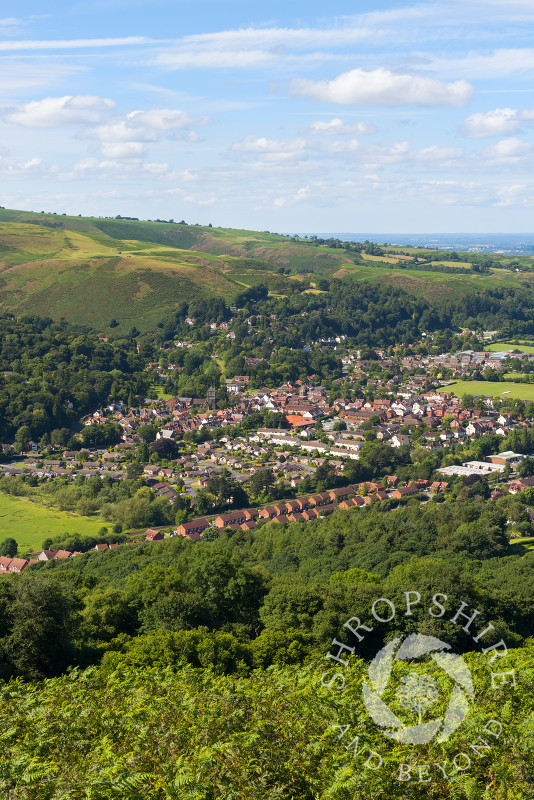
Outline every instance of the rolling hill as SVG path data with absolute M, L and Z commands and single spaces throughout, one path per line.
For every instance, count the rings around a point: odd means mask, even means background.
M 493 267 L 489 274 L 425 271 L 415 265 L 406 266 L 406 256 L 391 247 L 383 257 L 363 255 L 359 261 L 342 247 L 316 246 L 308 239 L 297 239 L 270 233 L 175 223 L 119 219 L 79 217 L 12 210 L 0 208 L 0 310 L 61 318 L 105 331 L 113 318 L 119 320 L 122 331 L 135 324 L 141 331 L 149 330 L 182 301 L 217 295 L 229 302 L 247 287 L 261 283 L 272 286 L 280 279 L 280 272 L 313 281 L 320 277 L 334 277 L 349 281 L 375 281 L 399 286 L 411 294 L 428 297 L 445 294 L 455 296 L 485 288 L 534 284 L 534 272 L 517 272 Z M 442 264 L 451 271 L 455 265 Z

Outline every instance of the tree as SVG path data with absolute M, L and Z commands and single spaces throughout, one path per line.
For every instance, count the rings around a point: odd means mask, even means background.
M 2 638 L 3 676 L 20 675 L 31 680 L 59 674 L 72 662 L 74 656 L 73 637 L 76 631 L 77 615 L 76 603 L 58 584 L 43 580 L 36 576 L 30 576 L 27 580 L 18 582 L 9 589 L 12 594 L 7 622 L 9 629 L 7 635 Z
M 524 458 L 520 463 L 517 468 L 516 472 L 518 477 L 522 478 L 530 476 L 534 474 L 534 459 L 530 458 Z
M 5 538 L 0 544 L 0 556 L 10 557 L 11 558 L 15 557 L 18 551 L 18 545 L 16 540 L 12 538 Z
M 197 495 L 196 498 L 195 510 L 198 515 L 202 515 L 212 512 L 215 498 L 210 494 L 204 490 L 200 490 Z
M 255 498 L 257 498 L 264 494 L 267 501 L 270 493 L 275 483 L 275 476 L 271 468 L 263 470 L 259 470 L 252 475 L 248 483 L 251 495 Z
M 30 428 L 26 425 L 22 425 L 17 431 L 15 435 L 15 440 L 21 452 L 26 451 L 29 445 L 31 438 L 31 433 Z
M 176 458 L 179 452 L 179 446 L 173 439 L 161 438 L 152 443 L 150 447 L 150 451 L 152 454 L 156 454 L 161 458 Z
M 143 467 L 141 463 L 135 461 L 128 464 L 126 471 L 127 478 L 131 480 L 138 480 L 143 473 Z

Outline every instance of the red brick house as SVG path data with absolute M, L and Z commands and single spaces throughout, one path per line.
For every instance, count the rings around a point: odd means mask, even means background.
M 407 487 L 398 488 L 392 493 L 392 497 L 396 499 L 401 499 L 405 497 L 414 495 L 419 492 L 419 488 L 416 485 L 406 486 Z
M 165 538 L 163 532 L 152 529 L 147 529 L 145 532 L 145 541 L 160 541 Z
M 176 532 L 179 535 L 186 537 L 193 538 L 194 534 L 198 539 L 209 524 L 205 518 L 198 518 L 181 524 L 177 527 Z

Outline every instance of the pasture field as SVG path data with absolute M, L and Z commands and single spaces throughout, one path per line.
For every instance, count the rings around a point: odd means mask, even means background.
M 14 497 L 0 492 L 0 542 L 9 537 L 17 541 L 19 548 L 19 553 L 32 552 L 40 549 L 44 539 L 61 535 L 65 533 L 85 535 L 96 535 L 99 529 L 105 524 L 102 519 L 85 517 L 70 513 L 48 508 L 25 499 Z
M 451 393 L 459 397 L 468 394 L 479 396 L 490 396 L 498 398 L 508 398 L 519 399 L 525 401 L 534 401 L 534 384 L 525 384 L 509 382 L 469 381 L 460 381 L 441 388 L 437 391 Z
M 486 346 L 485 349 L 486 351 L 497 352 L 502 352 L 508 350 L 517 350 L 523 353 L 534 353 L 534 346 L 524 343 L 519 344 L 515 344 L 510 342 L 495 342 Z

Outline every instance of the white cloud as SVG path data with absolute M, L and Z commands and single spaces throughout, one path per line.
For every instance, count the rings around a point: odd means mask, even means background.
M 0 91 L 5 95 L 10 93 L 49 85 L 84 72 L 88 72 L 89 68 L 84 66 L 45 62 L 33 62 L 15 61 L 10 58 L 0 58 L 0 65 L 1 78 L 0 83 Z
M 209 33 L 191 35 L 184 37 L 181 41 L 184 46 L 221 50 L 234 50 L 257 49 L 271 50 L 275 48 L 293 47 L 306 49 L 325 46 L 329 48 L 352 44 L 376 36 L 377 32 L 375 27 L 365 26 L 360 24 L 323 28 L 280 28 L 276 27 L 256 28 L 245 28 Z
M 342 140 L 336 141 L 329 145 L 327 149 L 329 152 L 336 153 L 347 153 L 359 151 L 362 149 L 362 145 L 360 143 L 357 139 L 349 139 L 347 140 Z
M 252 50 L 230 51 L 200 50 L 198 51 L 186 51 L 162 54 L 156 58 L 155 64 L 171 70 L 189 68 L 232 68 L 241 69 L 265 67 L 279 59 L 275 54 L 259 50 Z
M 459 147 L 454 147 L 433 145 L 428 147 L 420 149 L 416 154 L 416 158 L 420 161 L 427 162 L 437 165 L 437 164 L 450 163 L 457 160 L 463 156 L 463 150 Z
M 344 124 L 342 119 L 338 118 L 334 118 L 329 121 L 313 121 L 309 127 L 308 132 L 313 135 L 360 135 L 376 133 L 378 129 L 373 124 L 361 121 L 350 124 Z
M 486 148 L 483 152 L 483 156 L 490 162 L 495 163 L 512 164 L 516 163 L 532 153 L 532 147 L 529 143 L 515 137 L 509 137 L 500 141 L 494 145 Z
M 62 97 L 49 97 L 39 101 L 32 101 L 15 109 L 8 110 L 2 115 L 5 121 L 15 124 L 30 127 L 53 127 L 68 124 L 79 124 L 96 123 L 100 121 L 103 113 L 114 108 L 116 104 L 111 100 L 95 96 L 83 95 L 74 96 L 70 95 Z
M 36 157 L 24 161 L 20 161 L 12 158 L 8 158 L 0 156 L 0 174 L 4 179 L 33 177 L 36 174 L 44 174 L 47 170 L 43 165 L 41 159 Z
M 93 128 L 88 134 L 102 142 L 156 142 L 177 132 L 189 131 L 193 126 L 204 125 L 207 121 L 207 117 L 193 118 L 183 111 L 174 109 L 151 109 L 146 111 L 140 110 L 132 111 L 123 118 Z
M 64 40 L 32 40 L 10 41 L 0 42 L 0 51 L 41 50 L 75 49 L 86 48 L 94 48 L 139 45 L 153 41 L 144 37 L 134 36 L 133 37 L 115 38 L 84 39 Z
M 524 206 L 526 207 L 534 205 L 534 197 L 532 187 L 525 184 L 513 184 L 501 187 L 496 191 L 496 198 L 492 204 L 498 207 Z
M 286 152 L 287 150 L 298 151 L 304 150 L 306 145 L 306 140 L 301 138 L 295 139 L 290 141 L 269 139 L 265 137 L 255 137 L 251 135 L 240 142 L 233 143 L 232 150 L 254 153 L 275 153 Z
M 452 106 L 457 107 L 464 106 L 473 95 L 473 88 L 464 79 L 448 84 L 432 78 L 416 75 L 395 73 L 383 68 L 370 71 L 355 69 L 342 74 L 330 81 L 313 81 L 299 78 L 291 82 L 291 94 L 310 97 L 316 100 L 344 105 L 377 105 L 396 106 L 417 105 L 429 107 Z
M 495 136 L 501 136 L 514 133 L 520 130 L 523 124 L 533 123 L 534 119 L 534 110 L 528 110 L 520 111 L 516 109 L 506 108 L 499 108 L 483 113 L 478 112 L 468 117 L 464 120 L 462 131 L 465 135 L 471 138 L 481 138 Z
M 279 140 L 269 139 L 265 137 L 257 137 L 250 135 L 243 140 L 232 145 L 232 151 L 256 156 L 259 163 L 269 163 L 299 161 L 306 158 L 306 152 L 307 144 L 306 140 L 302 138 L 298 138 L 291 140 Z
M 464 120 L 463 127 L 463 131 L 465 135 L 471 138 L 481 138 L 490 136 L 511 134 L 517 131 L 519 127 L 518 113 L 517 110 L 508 108 L 500 108 L 484 113 L 478 112 L 471 115 Z
M 13 34 L 14 30 L 22 25 L 22 20 L 15 18 L 11 17 L 9 18 L 0 18 L 0 34 L 6 35 Z
M 462 57 L 441 58 L 429 56 L 428 63 L 428 69 L 452 76 L 456 75 L 462 77 L 469 76 L 469 80 L 482 79 L 499 79 L 513 75 L 528 76 L 534 72 L 534 48 L 499 48 L 488 54 L 482 54 L 475 52 L 471 52 Z
M 133 157 L 138 158 L 145 154 L 146 148 L 144 144 L 140 142 L 103 142 L 101 145 L 101 149 L 102 153 L 105 158 L 114 159 L 131 158 Z

